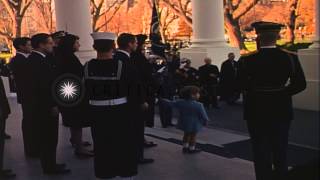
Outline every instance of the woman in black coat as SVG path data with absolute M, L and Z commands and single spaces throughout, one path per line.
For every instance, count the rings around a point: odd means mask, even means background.
M 75 149 L 75 155 L 83 157 L 90 157 L 94 155 L 83 147 L 88 145 L 89 147 L 90 143 L 82 141 L 82 128 L 90 126 L 89 122 L 88 109 L 88 104 L 84 101 L 74 107 L 59 107 L 63 119 L 63 123 L 66 127 L 70 127 L 71 137 L 70 141 Z M 57 49 L 56 56 L 58 71 L 60 75 L 67 74 L 72 74 L 76 76 L 81 79 L 83 78 L 83 66 L 78 58 L 75 54 L 76 51 L 78 51 L 80 46 L 79 41 L 79 37 L 74 35 L 68 34 L 62 38 L 59 44 Z

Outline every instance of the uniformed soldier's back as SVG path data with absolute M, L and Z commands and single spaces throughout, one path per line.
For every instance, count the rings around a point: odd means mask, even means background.
M 292 120 L 293 116 L 292 101 L 291 97 L 295 94 L 305 89 L 305 79 L 297 55 L 291 52 L 277 48 L 261 48 L 259 51 L 246 56 L 241 57 L 240 62 L 241 69 L 240 74 L 240 82 L 242 87 L 245 91 L 245 119 L 257 119 L 276 120 L 280 119 L 285 120 Z M 241 78 L 245 76 L 245 79 Z
M 126 96 L 127 95 L 125 89 L 127 84 L 126 79 L 127 79 L 126 74 L 125 66 L 123 62 L 119 62 L 119 60 L 112 59 L 105 61 L 94 59 L 87 63 L 86 68 L 88 72 L 88 76 L 93 78 L 87 80 L 88 86 L 95 87 L 87 89 L 89 96 L 97 99 L 113 99 Z M 120 65 L 120 69 L 118 69 Z M 117 71 L 119 70 L 122 72 Z
M 244 58 L 246 62 L 245 61 L 249 75 L 252 79 L 251 80 L 252 85 L 258 87 L 283 87 L 289 79 L 290 74 L 293 70 L 291 69 L 293 68 L 291 62 L 295 56 L 294 54 L 290 54 L 278 48 L 266 48 L 260 50 L 257 52 Z

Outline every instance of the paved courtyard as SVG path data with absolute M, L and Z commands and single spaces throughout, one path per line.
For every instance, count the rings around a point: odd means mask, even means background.
M 158 117 L 156 119 L 156 127 L 152 129 L 147 129 L 146 135 L 148 140 L 152 140 L 158 144 L 158 147 L 146 150 L 146 157 L 151 157 L 155 159 L 155 164 L 140 166 L 137 180 L 194 180 L 198 179 L 203 180 L 254 180 L 254 175 L 250 145 L 245 130 L 230 128 L 228 124 L 218 126 L 214 126 L 218 121 L 222 122 L 223 111 L 221 108 L 220 112 L 208 112 L 214 113 L 217 118 L 210 122 L 210 127 L 203 130 L 199 135 L 199 147 L 204 151 L 196 155 L 184 155 L 181 151 L 181 132 L 175 128 L 161 129 Z M 67 128 L 60 126 L 58 154 L 58 161 L 67 163 L 72 170 L 71 175 L 61 176 L 46 176 L 42 175 L 39 161 L 25 158 L 23 152 L 23 146 L 21 128 L 21 114 L 19 106 L 15 103 L 15 98 L 10 98 L 10 103 L 13 111 L 8 121 L 7 132 L 12 136 L 11 140 L 6 141 L 5 160 L 5 166 L 13 169 L 17 174 L 17 180 L 94 180 L 93 167 L 92 159 L 77 159 L 73 154 L 73 150 L 69 142 L 69 132 Z M 302 164 L 318 156 L 318 151 L 312 149 L 294 145 L 290 145 L 289 155 L 290 165 Z M 85 140 L 90 140 L 90 132 L 88 128 L 85 131 Z

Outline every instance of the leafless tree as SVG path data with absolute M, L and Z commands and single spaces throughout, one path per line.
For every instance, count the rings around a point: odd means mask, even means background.
M 233 46 L 236 46 L 242 49 L 246 50 L 240 27 L 240 19 L 249 12 L 253 8 L 258 4 L 259 0 L 250 0 L 248 3 L 248 0 L 245 4 L 244 0 L 238 0 L 234 1 L 230 0 L 224 0 L 225 8 L 224 7 L 225 26 L 229 36 L 230 42 Z
M 43 20 L 44 21 L 38 21 L 37 19 L 33 19 L 39 24 L 37 25 L 44 27 L 48 32 L 52 33 L 55 31 L 53 19 L 54 14 L 53 1 L 51 0 L 34 0 L 34 3 L 36 7 L 37 7 L 40 12 L 40 14 L 39 14 Z
M 253 8 L 257 3 L 258 5 L 259 0 L 224 0 L 225 7 L 224 10 L 225 23 L 225 27 L 229 36 L 230 42 L 233 46 L 237 46 L 241 49 L 246 49 L 242 35 L 240 27 L 240 18 L 242 17 Z M 171 9 L 174 12 L 181 18 L 183 19 L 188 26 L 192 27 L 192 14 L 190 9 L 188 8 L 191 1 L 192 0 L 159 0 L 165 5 Z
M 295 33 L 296 25 L 296 21 L 299 16 L 299 6 L 301 2 L 301 0 L 289 0 L 287 7 L 288 11 L 288 12 L 285 24 L 287 28 L 287 30 L 288 42 L 293 44 L 295 40 Z
M 192 15 L 190 6 L 191 0 L 161 0 L 162 3 L 169 8 L 177 15 L 185 21 L 188 26 L 192 27 Z
M 23 19 L 27 10 L 30 6 L 32 4 L 33 0 L 0 0 L 0 5 L 4 5 L 3 6 L 8 15 L 9 20 L 11 25 L 10 26 L 12 27 L 8 27 L 7 30 L 0 29 L 0 34 L 1 36 L 5 36 L 10 40 L 11 40 L 16 37 L 20 37 L 21 35 L 22 29 L 22 25 Z
M 114 17 L 126 1 L 127 0 L 114 0 L 111 4 L 107 4 L 106 0 L 98 0 L 100 1 L 94 0 L 90 0 L 91 4 L 92 24 L 92 28 L 94 32 L 95 32 L 99 31 L 109 23 Z M 98 24 L 98 23 L 103 17 L 105 18 L 102 24 Z
M 174 13 L 171 13 L 167 8 L 163 7 L 159 10 L 160 22 L 160 32 L 163 40 L 166 42 L 167 38 L 168 38 L 170 25 L 172 25 L 172 23 L 180 17 Z

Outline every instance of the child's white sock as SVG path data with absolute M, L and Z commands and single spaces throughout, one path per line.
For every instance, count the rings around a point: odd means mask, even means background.
M 184 143 L 183 146 L 185 148 L 189 148 L 189 143 Z

